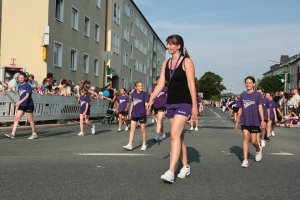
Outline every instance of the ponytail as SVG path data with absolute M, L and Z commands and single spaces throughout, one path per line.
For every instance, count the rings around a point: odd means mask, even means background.
M 181 55 L 185 58 L 190 58 L 190 56 L 188 52 L 185 47 L 183 47 L 181 53 Z

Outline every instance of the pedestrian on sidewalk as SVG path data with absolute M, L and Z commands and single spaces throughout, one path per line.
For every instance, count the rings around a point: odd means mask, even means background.
M 135 91 L 131 93 L 132 97 L 132 102 L 130 107 L 129 118 L 131 118 L 131 123 L 129 139 L 129 143 L 125 146 L 123 146 L 123 148 L 128 150 L 132 150 L 132 144 L 136 127 L 136 125 L 139 121 L 142 134 L 142 138 L 143 142 L 142 145 L 141 150 L 144 151 L 147 149 L 146 140 L 146 131 L 145 126 L 147 119 L 147 114 L 149 114 L 146 109 L 147 108 L 147 104 L 149 101 L 149 97 L 147 93 L 143 91 L 143 85 L 141 81 L 137 81 L 135 84 Z
M 27 75 L 26 74 L 22 72 L 18 77 L 18 82 L 20 83 L 18 87 L 18 92 L 20 97 L 19 101 L 15 103 L 15 106 L 18 107 L 18 108 L 14 121 L 12 132 L 11 134 L 5 134 L 6 136 L 7 137 L 11 139 L 15 139 L 15 133 L 17 129 L 19 122 L 21 118 L 25 111 L 27 118 L 27 120 L 30 124 L 32 130 L 32 134 L 31 135 L 28 139 L 35 139 L 38 137 L 36 133 L 35 124 L 33 120 L 34 103 L 32 97 L 32 89 L 30 85 L 26 82 L 25 81 L 27 77 Z
M 237 105 L 239 108 L 235 127 L 235 131 L 239 129 L 239 121 L 241 124 L 241 129 L 243 133 L 243 152 L 244 158 L 243 162 L 241 166 L 245 168 L 249 166 L 248 157 L 248 150 L 249 134 L 251 137 L 251 141 L 256 150 L 256 154 L 255 159 L 258 163 L 262 158 L 262 148 L 259 144 L 259 142 L 257 139 L 257 134 L 261 133 L 261 128 L 265 128 L 265 125 L 263 121 L 264 117 L 262 105 L 262 97 L 260 93 L 254 90 L 255 84 L 255 80 L 253 76 L 249 76 L 245 78 L 245 83 L 246 91 L 241 94 Z
M 91 133 L 94 134 L 95 134 L 95 126 L 91 124 L 89 120 L 90 110 L 90 98 L 88 94 L 88 91 L 84 88 L 80 89 L 80 91 L 81 96 L 79 100 L 80 106 L 80 134 L 79 132 L 78 136 L 84 136 L 84 125 L 83 123 L 85 119 L 85 123 L 91 128 Z
M 128 129 L 128 124 L 127 120 L 128 112 L 128 108 L 130 104 L 129 96 L 125 95 L 125 88 L 121 88 L 120 91 L 120 96 L 118 96 L 117 101 L 117 107 L 116 109 L 118 113 L 119 121 L 119 126 L 118 131 L 121 131 L 123 120 L 124 120 L 126 127 L 125 126 L 125 131 L 129 130 Z
M 188 163 L 186 146 L 184 140 L 184 128 L 190 116 L 192 120 L 196 120 L 198 112 L 197 107 L 195 80 L 195 70 L 194 65 L 188 53 L 184 47 L 184 42 L 181 36 L 175 34 L 170 36 L 166 39 L 168 52 L 173 57 L 163 62 L 160 76 L 160 80 L 152 94 L 149 102 L 148 109 L 149 111 L 154 99 L 162 89 L 167 81 L 168 86 L 167 107 L 166 105 L 167 112 L 167 116 L 169 119 L 171 126 L 171 140 L 170 163 L 169 170 L 164 173 L 161 177 L 161 179 L 171 183 L 173 183 L 175 178 L 174 179 L 175 168 L 180 157 L 183 167 L 177 177 L 184 178 L 190 174 L 190 167 Z

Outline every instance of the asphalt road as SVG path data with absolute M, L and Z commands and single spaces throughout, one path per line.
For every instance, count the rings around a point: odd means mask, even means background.
M 82 137 L 77 136 L 79 125 L 38 130 L 39 140 L 27 140 L 31 132 L 27 130 L 17 132 L 16 140 L 11 140 L 4 137 L 4 132 L 0 133 L 0 200 L 13 199 L 300 199 L 300 129 L 279 128 L 275 130 L 276 136 L 272 138 L 263 150 L 263 157 L 261 162 L 254 162 L 255 150 L 250 144 L 249 152 L 250 158 L 248 168 L 241 168 L 242 154 L 242 132 L 234 130 L 234 123 L 230 121 L 227 114 L 222 113 L 220 109 L 206 108 L 200 119 L 201 130 L 192 132 L 186 131 L 186 139 L 189 161 L 191 168 L 191 175 L 184 179 L 176 179 L 174 184 L 169 184 L 160 180 L 160 176 L 168 169 L 169 163 L 170 140 L 169 125 L 166 118 L 164 123 L 167 131 L 167 139 L 159 143 L 155 143 L 152 139 L 154 135 L 155 124 L 149 123 L 147 128 L 148 140 L 148 149 L 144 152 L 140 151 L 141 139 L 141 132 L 137 130 L 133 145 L 134 151 L 123 151 L 122 146 L 127 144 L 129 132 L 117 132 L 117 124 L 111 125 L 96 123 L 96 135 L 89 134 L 89 128 L 85 127 L 86 136 Z M 179 164 L 178 173 L 181 167 Z

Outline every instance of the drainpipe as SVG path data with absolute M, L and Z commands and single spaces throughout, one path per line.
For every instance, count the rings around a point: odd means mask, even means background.
M 105 36 L 104 47 L 104 51 L 107 51 L 107 21 L 108 17 L 107 19 L 108 9 L 108 0 L 106 0 L 106 4 L 105 17 L 105 33 L 103 34 L 105 34 L 104 38 Z M 104 66 L 103 75 L 104 73 L 103 80 L 103 87 L 105 87 L 106 86 L 107 72 L 106 66 L 107 62 L 106 64 L 104 60 Z

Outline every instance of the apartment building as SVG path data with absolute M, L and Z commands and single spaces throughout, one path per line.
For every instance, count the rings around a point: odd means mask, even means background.
M 112 83 L 113 87 L 121 88 L 122 87 L 129 89 L 133 87 L 136 81 L 142 81 L 144 86 L 144 90 L 150 92 L 152 87 L 155 82 L 155 78 L 160 74 L 162 61 L 166 58 L 166 48 L 164 44 L 155 32 L 147 20 L 132 0 L 114 0 L 112 1 L 108 1 L 108 36 L 107 51 L 112 51 L 113 53 L 109 65 L 112 68 L 116 70 L 112 79 Z
M 262 75 L 266 76 L 264 77 L 277 75 L 281 74 L 285 74 L 285 78 L 287 82 L 288 76 L 289 73 L 290 75 L 290 83 L 287 84 L 287 89 L 286 87 L 285 91 L 289 91 L 296 88 L 300 91 L 300 53 L 293 56 L 283 55 L 282 54 L 279 61 L 277 61 L 269 60 L 278 63 L 271 66 L 270 65 L 270 70 L 266 72 Z
M 145 91 L 150 92 L 150 89 L 155 82 L 155 78 L 160 72 L 162 62 L 165 58 L 165 46 L 132 0 L 32 0 L 28 1 L 20 0 L 0 0 L 1 24 L 0 63 L 2 67 L 1 74 L 1 80 L 8 81 L 16 71 L 23 70 L 35 75 L 35 78 L 40 84 L 48 72 L 52 72 L 56 80 L 64 79 L 71 80 L 76 83 L 84 79 L 89 80 L 93 86 L 103 87 L 107 82 L 107 67 L 115 69 L 112 80 L 113 87 L 131 89 L 135 81 L 140 80 L 144 83 Z M 110 59 L 107 63 L 100 52 L 113 53 Z

